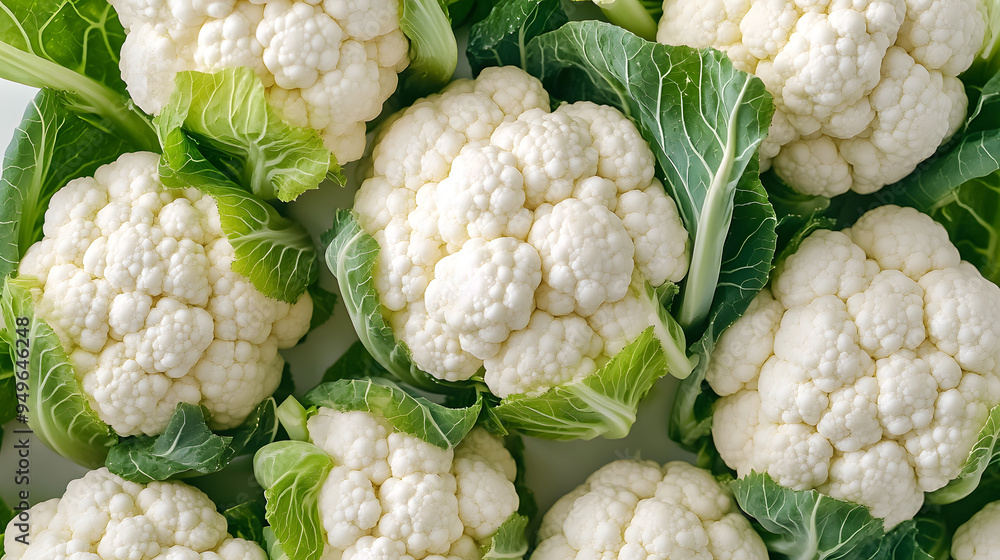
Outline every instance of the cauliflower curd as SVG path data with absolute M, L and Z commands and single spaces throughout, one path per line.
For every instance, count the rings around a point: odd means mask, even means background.
M 397 337 L 410 348 L 414 364 L 433 376 L 451 381 L 468 379 L 485 367 L 485 381 L 495 395 L 525 394 L 535 396 L 556 385 L 588 376 L 656 320 L 655 314 L 639 300 L 645 281 L 655 286 L 680 280 L 688 269 L 688 238 L 674 203 L 654 175 L 654 156 L 634 125 L 616 109 L 587 102 L 564 105 L 550 112 L 549 99 L 540 82 L 516 67 L 486 68 L 477 80 L 456 80 L 439 94 L 419 101 L 398 116 L 379 137 L 373 153 L 373 175 L 362 184 L 354 203 L 362 227 L 377 239 L 380 249 L 374 273 L 375 285 Z
M 1000 501 L 989 503 L 956 530 L 952 539 L 951 556 L 954 560 L 995 560 L 1000 559 Z
M 257 543 L 228 535 L 226 521 L 206 495 L 197 489 L 175 481 L 150 483 L 146 485 L 129 482 L 101 468 L 69 483 L 63 496 L 34 505 L 28 512 L 30 521 L 27 547 L 14 539 L 23 532 L 14 526 L 19 522 L 17 518 L 11 521 L 5 533 L 3 560 L 135 560 L 156 558 L 166 560 L 266 560 L 267 556 Z
M 988 281 L 970 264 L 961 260 L 943 227 L 910 207 L 883 206 L 867 213 L 851 228 L 841 232 L 818 230 L 804 240 L 796 252 L 777 267 L 769 290 L 762 291 L 743 317 L 721 336 L 705 376 L 720 398 L 714 415 L 713 436 L 720 455 L 741 477 L 753 470 L 769 475 L 779 484 L 795 490 L 816 489 L 835 498 L 865 505 L 890 528 L 914 515 L 923 503 L 923 493 L 940 489 L 959 474 L 990 412 L 1000 401 L 1000 288 Z
M 92 408 L 119 436 L 161 433 L 179 402 L 204 405 L 210 413 L 209 424 L 214 430 L 236 427 L 278 386 L 284 362 L 277 349 L 294 346 L 309 328 L 313 302 L 306 293 L 293 305 L 266 297 L 244 277 L 231 270 L 235 251 L 223 232 L 216 200 L 195 189 L 167 189 L 157 175 L 158 154 L 129 153 L 98 169 L 93 178 L 76 178 L 52 196 L 43 225 L 44 238 L 29 248 L 20 264 L 19 275 L 37 277 L 42 289 L 33 291 L 36 311 L 57 333 Z
M 852 190 L 861 194 L 873 192 L 908 175 L 920 162 L 932 155 L 941 143 L 955 133 L 965 117 L 968 101 L 962 84 L 956 77 L 970 66 L 983 43 L 986 26 L 980 0 L 790 0 L 786 1 L 716 0 L 700 2 L 665 0 L 656 40 L 662 43 L 717 48 L 727 53 L 736 68 L 759 76 L 774 97 L 776 109 L 767 138 L 761 146 L 762 170 L 772 165 L 779 176 L 800 192 L 831 197 Z
M 325 143 L 341 163 L 357 160 L 365 149 L 365 123 L 380 114 L 383 102 L 396 90 L 397 74 L 407 66 L 409 42 L 399 28 L 399 0 L 340 1 L 336 0 L 213 0 L 206 2 L 191 0 L 110 0 L 128 33 L 121 54 L 121 74 L 133 101 L 148 114 L 159 114 L 173 90 L 175 74 L 185 70 L 212 72 L 226 68 L 248 67 L 254 70 L 268 92 L 268 100 L 291 125 L 318 129 Z
M 651 558 L 686 560 L 765 560 L 768 556 L 763 542 L 745 517 L 741 515 L 731 494 L 706 471 L 681 461 L 670 462 L 661 467 L 652 461 L 620 460 L 607 465 L 590 475 L 585 483 L 557 501 L 544 516 L 539 534 L 539 543 L 532 556 L 532 560 L 570 560 L 578 558 L 617 558 L 623 560 Z
M 343 412 L 321 407 L 317 414 L 307 421 L 312 442 L 332 457 L 334 464 L 319 492 L 319 511 L 325 533 L 325 544 L 321 560 L 360 560 L 370 558 L 391 558 L 401 560 L 479 560 L 479 549 L 518 508 L 519 501 L 513 482 L 516 475 L 516 462 L 500 441 L 480 428 L 475 429 L 453 450 L 445 450 L 394 428 L 381 416 L 359 411 Z

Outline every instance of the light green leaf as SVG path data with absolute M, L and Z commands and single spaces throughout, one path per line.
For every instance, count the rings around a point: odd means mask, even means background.
M 257 76 L 249 68 L 230 68 L 213 74 L 185 71 L 177 74 L 174 89 L 167 104 L 154 121 L 167 158 L 174 161 L 184 156 L 166 152 L 182 148 L 196 151 L 237 185 L 265 200 L 278 199 L 290 202 L 307 190 L 315 189 L 328 175 L 343 184 L 344 179 L 334 157 L 315 130 L 292 126 L 282 120 L 267 101 L 264 87 Z M 182 128 L 196 142 L 190 146 L 167 140 L 173 132 Z
M 179 403 L 163 432 L 156 436 L 133 436 L 123 439 L 110 450 L 107 459 L 107 466 L 111 472 L 133 482 L 146 483 L 151 481 L 213 473 L 222 469 L 236 456 L 252 453 L 274 440 L 277 432 L 276 406 L 273 399 L 268 398 L 260 404 L 238 428 L 215 433 L 208 427 L 205 410 L 200 406 L 188 403 Z
M 269 297 L 292 303 L 318 278 L 319 268 L 315 246 L 307 231 L 298 224 L 282 216 L 270 205 L 230 182 L 217 168 L 200 156 L 192 141 L 180 129 L 174 129 L 164 140 L 164 152 L 159 168 L 160 180 L 168 187 L 194 187 L 215 198 L 218 205 L 223 230 L 234 248 L 236 257 L 231 268 L 252 282 L 256 288 Z
M 410 394 L 391 381 L 383 378 L 370 379 L 345 379 L 320 385 L 308 392 L 302 399 L 306 406 L 324 407 L 342 411 L 364 411 L 382 416 L 397 430 L 410 434 L 443 449 L 453 449 L 475 425 L 482 407 L 482 401 L 479 397 L 474 404 L 465 408 L 450 408 Z
M 15 279 L 8 277 L 5 281 L 1 306 L 5 325 L 19 328 L 17 317 L 28 321 L 26 338 L 30 347 L 28 369 L 29 373 L 27 402 L 29 427 L 40 440 L 59 454 L 89 468 L 96 468 L 103 465 L 109 448 L 119 439 L 91 408 L 58 337 L 46 323 L 34 314 L 34 305 L 30 294 L 31 282 L 23 278 Z
M 256 453 L 254 460 L 254 473 L 259 484 L 264 488 L 266 500 L 266 517 L 282 550 L 290 560 L 318 560 L 322 554 L 325 540 L 318 505 L 318 497 L 324 481 L 334 465 L 332 459 L 320 448 L 310 443 L 297 441 L 281 441 L 265 446 Z
M 99 166 L 112 162 L 129 149 L 128 142 L 97 128 L 67 108 L 62 95 L 51 90 L 42 90 L 27 107 L 22 121 L 14 133 L 13 141 L 4 158 L 2 174 L 0 178 L 0 277 L 6 277 L 16 270 L 18 262 L 30 245 L 42 238 L 42 224 L 50 197 L 69 181 L 78 177 L 91 176 Z
M 401 80 L 408 97 L 416 98 L 437 91 L 451 80 L 457 66 L 458 58 L 458 47 L 447 12 L 447 1 L 431 0 L 403 0 L 401 4 L 400 29 L 410 41 L 409 57 L 410 63 L 401 76 Z
M 986 422 L 980 431 L 979 436 L 959 474 L 945 486 L 933 492 L 926 494 L 927 502 L 933 504 L 948 504 L 959 500 L 971 494 L 979 485 L 981 478 L 989 465 L 1000 456 L 1000 448 L 997 444 L 1000 439 L 1000 405 L 991 410 Z
M 48 87 L 66 93 L 68 104 L 75 112 L 96 115 L 102 122 L 102 127 L 121 137 L 136 151 L 157 149 L 156 137 L 146 116 L 133 106 L 126 93 L 118 65 L 120 49 L 126 35 L 112 7 L 104 0 L 4 0 L 0 5 L 0 77 L 38 88 Z
M 480 548 L 483 560 L 502 559 L 520 559 L 524 557 L 528 550 L 527 526 L 529 521 L 527 517 L 514 513 L 498 529 L 496 533 Z
M 762 535 L 773 558 L 793 560 L 830 560 L 862 558 L 859 552 L 873 540 L 883 536 L 883 522 L 872 517 L 864 506 L 834 499 L 814 490 L 794 491 L 776 484 L 768 475 L 754 472 L 729 484 L 741 509 L 756 520 L 767 533 Z
M 290 439 L 298 441 L 309 441 L 309 434 L 307 424 L 309 413 L 294 396 L 288 396 L 277 409 L 277 416 L 278 420 Z

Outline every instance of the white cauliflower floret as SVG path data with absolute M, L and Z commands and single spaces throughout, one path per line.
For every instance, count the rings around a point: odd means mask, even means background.
M 1000 521 L 1000 501 L 989 503 L 956 530 L 952 538 L 951 551 L 951 557 L 955 560 L 996 560 L 1000 551 Z
M 16 517 L 6 529 L 5 547 L 7 560 L 62 558 L 69 560 L 130 560 L 162 557 L 167 560 L 189 560 L 193 558 L 217 558 L 221 560 L 266 560 L 267 556 L 256 543 L 228 536 L 226 521 L 206 495 L 199 490 L 179 482 L 155 482 L 145 485 L 128 482 L 102 467 L 70 482 L 63 497 L 41 503 L 28 510 L 31 521 L 32 533 L 29 546 L 24 546 L 14 541 Z
M 309 327 L 313 304 L 305 293 L 294 306 L 264 296 L 246 279 L 231 270 L 236 251 L 224 235 L 216 201 L 194 189 L 164 188 L 157 175 L 158 155 L 141 152 L 122 155 L 118 161 L 98 168 L 93 178 L 76 179 L 52 196 L 45 225 L 51 235 L 29 248 L 18 273 L 45 279 L 41 289 L 34 291 L 37 312 L 58 334 L 95 413 L 119 435 L 160 434 L 179 402 L 204 405 L 209 410 L 209 425 L 221 429 L 236 427 L 277 386 L 284 363 L 276 349 L 293 346 Z M 81 236 L 65 229 L 75 221 L 93 224 L 97 237 L 80 244 Z
M 713 0 L 696 4 L 682 0 L 665 0 L 656 39 L 661 43 L 723 49 L 737 69 L 758 75 L 775 100 L 775 113 L 767 139 L 761 148 L 763 170 L 772 165 L 777 173 L 794 188 L 811 195 L 833 196 L 852 190 L 861 193 L 871 193 L 906 176 L 957 130 L 968 102 L 957 76 L 968 68 L 982 44 L 986 26 L 977 0 L 871 0 L 863 2 L 750 2 L 746 0 Z
M 323 558 L 412 558 L 416 560 L 473 560 L 478 557 L 478 551 L 517 510 L 519 501 L 513 482 L 516 472 L 514 460 L 501 441 L 481 428 L 475 428 L 453 451 L 439 448 L 411 434 L 400 432 L 380 415 L 359 411 L 343 412 L 321 407 L 307 422 L 311 440 L 332 457 L 334 465 L 322 485 L 318 505 L 326 542 Z
M 864 214 L 853 227 L 842 232 L 817 231 L 802 242 L 798 250 L 777 267 L 771 286 L 775 299 L 766 289 L 722 337 L 713 353 L 706 378 L 721 398 L 716 405 L 712 431 L 721 458 L 742 477 L 751 471 L 766 472 L 780 484 L 798 490 L 814 489 L 865 506 L 889 528 L 911 517 L 923 504 L 923 493 L 938 490 L 959 475 L 992 408 L 1000 404 L 1000 379 L 994 370 L 1000 362 L 1000 335 L 994 318 L 1000 313 L 1000 288 L 988 281 L 970 264 L 961 260 L 942 227 L 914 209 L 884 206 Z
M 396 90 L 397 75 L 408 63 L 408 42 L 399 28 L 400 4 L 386 1 L 314 2 L 231 0 L 208 3 L 194 10 L 190 1 L 168 0 L 113 0 L 127 33 L 120 60 L 121 74 L 133 99 L 146 113 L 159 114 L 172 92 L 175 74 L 186 69 L 211 73 L 225 68 L 250 67 L 262 81 L 269 100 L 291 124 L 317 129 L 327 146 L 341 163 L 359 159 L 365 148 L 365 123 L 378 115 L 385 100 Z
M 648 461 L 623 460 L 608 464 L 591 475 L 584 484 L 559 500 L 543 518 L 539 544 L 532 558 L 544 560 L 569 560 L 575 558 L 643 558 L 647 557 L 719 560 L 731 558 L 762 559 L 768 557 L 763 542 L 746 519 L 737 513 L 732 495 L 714 480 L 710 473 L 678 461 L 660 467 Z
M 616 109 L 585 102 L 563 105 L 551 113 L 548 96 L 540 82 L 518 68 L 486 68 L 476 80 L 455 80 L 440 93 L 418 101 L 384 125 L 373 148 L 371 176 L 359 188 L 354 207 L 360 225 L 377 240 L 380 248 L 373 274 L 375 288 L 397 339 L 410 348 L 412 363 L 435 378 L 458 382 L 480 374 L 495 395 L 540 394 L 561 383 L 589 375 L 651 325 L 659 327 L 661 320 L 646 301 L 628 295 L 630 291 L 682 280 L 689 263 L 689 243 L 676 206 L 655 177 L 655 158 L 634 124 Z

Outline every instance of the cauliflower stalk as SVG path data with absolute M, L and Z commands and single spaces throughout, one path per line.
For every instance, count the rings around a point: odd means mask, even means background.
M 656 39 L 664 43 L 716 48 L 725 52 L 739 69 L 759 76 L 775 99 L 776 111 L 761 151 L 762 168 L 773 167 L 778 176 L 798 191 L 812 195 L 833 196 L 849 191 L 871 193 L 906 176 L 961 127 L 969 103 L 959 74 L 968 69 L 983 47 L 988 3 L 984 0 L 905 0 L 752 2 L 748 0 L 696 2 L 665 0 Z
M 721 458 L 743 478 L 752 472 L 765 473 L 781 486 L 794 490 L 816 489 L 834 498 L 864 506 L 889 529 L 914 516 L 930 492 L 936 502 L 952 502 L 973 490 L 991 453 L 996 407 L 1000 402 L 1000 331 L 995 318 L 1000 314 L 1000 287 L 985 280 L 976 268 L 961 260 L 943 228 L 927 216 L 907 207 L 885 206 L 868 212 L 845 231 L 817 230 L 806 238 L 776 269 L 769 289 L 762 291 L 741 318 L 722 335 L 708 365 L 706 379 L 720 398 L 715 407 L 711 433 Z
M 277 442 L 261 448 L 254 459 L 254 471 L 267 496 L 267 518 L 282 550 L 290 560 L 350 560 L 376 556 L 406 560 L 479 560 L 487 549 L 487 556 L 521 558 L 526 551 L 525 518 L 518 515 L 517 464 L 500 439 L 475 426 L 482 402 L 465 409 L 450 409 L 409 395 L 388 381 L 346 379 L 320 385 L 303 398 L 308 410 L 290 400 L 281 406 L 299 411 L 288 416 L 290 431 L 307 439 Z
M 651 461 L 619 460 L 606 465 L 589 476 L 584 484 L 559 499 L 544 516 L 539 533 L 539 542 L 532 556 L 533 560 L 570 560 L 578 558 L 666 558 L 681 560 L 765 560 L 768 556 L 764 543 L 738 509 L 731 493 L 708 472 L 681 461 L 674 461 L 661 466 Z
M 383 104 L 397 88 L 397 76 L 412 60 L 417 87 L 432 89 L 449 80 L 457 62 L 457 49 L 450 25 L 441 5 L 433 0 L 301 1 L 279 0 L 216 0 L 208 3 L 191 0 L 111 0 L 128 34 L 121 50 L 121 76 L 136 104 L 149 114 L 160 114 L 174 89 L 175 75 L 186 70 L 209 72 L 240 67 L 252 69 L 267 90 L 267 98 L 283 119 L 294 125 L 318 130 L 326 146 L 342 162 L 355 161 L 365 152 L 365 124 L 380 114 Z
M 482 380 L 493 394 L 509 402 L 577 399 L 580 414 L 592 416 L 591 428 L 566 419 L 562 437 L 624 436 L 634 419 L 635 402 L 664 371 L 665 360 L 678 377 L 690 371 L 680 332 L 659 301 L 673 293 L 670 284 L 685 277 L 689 255 L 687 235 L 674 203 L 654 175 L 654 156 L 634 125 L 614 108 L 581 101 L 549 111 L 549 97 L 538 81 L 518 68 L 486 68 L 477 80 L 460 80 L 397 115 L 380 135 L 372 157 L 373 172 L 357 193 L 353 212 L 339 212 L 326 257 L 337 275 L 362 338 L 372 353 L 402 378 L 431 388 Z M 531 413 L 501 405 L 499 415 L 531 427 Z M 535 423 L 534 433 L 560 438 L 559 417 L 549 427 Z M 616 384 L 635 382 L 639 388 L 598 387 L 605 381 L 587 382 L 595 376 Z M 367 260 L 364 271 L 354 268 L 353 259 Z M 633 391 L 635 398 L 622 398 L 621 391 Z M 550 394 L 561 385 L 568 394 Z
M 207 428 L 223 431 L 241 426 L 253 431 L 267 409 L 275 406 L 265 402 L 281 380 L 284 362 L 277 350 L 294 346 L 310 327 L 313 311 L 307 287 L 316 277 L 315 251 L 305 230 L 279 216 L 270 206 L 231 184 L 188 186 L 175 175 L 159 176 L 160 156 L 147 152 L 127 153 L 89 176 L 72 180 L 52 196 L 45 214 L 42 238 L 29 248 L 20 262 L 17 278 L 6 281 L 3 302 L 4 320 L 31 341 L 31 352 L 17 366 L 30 374 L 29 425 L 49 446 L 84 465 L 103 464 L 108 448 L 129 435 L 148 439 L 164 432 L 176 412 L 185 406 L 207 414 Z M 186 465 L 203 470 L 205 465 Z
M 127 481 L 101 467 L 69 483 L 63 496 L 39 503 L 27 510 L 27 545 L 16 538 L 24 532 L 17 517 L 9 523 L 4 538 L 4 560 L 49 560 L 67 558 L 82 560 L 111 560 L 153 558 L 176 560 L 195 558 L 206 560 L 266 560 L 267 556 L 257 543 L 228 535 L 226 518 L 217 511 L 214 503 L 200 490 L 176 481 L 155 482 L 145 485 Z

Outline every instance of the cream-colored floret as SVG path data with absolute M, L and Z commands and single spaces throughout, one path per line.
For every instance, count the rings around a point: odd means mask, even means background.
M 1000 360 L 1000 336 L 995 318 L 1000 312 L 1000 288 L 986 280 L 972 265 L 961 260 L 940 224 L 912 209 L 885 205 L 867 213 L 843 232 L 816 231 L 801 243 L 798 250 L 777 266 L 770 293 L 765 288 L 743 316 L 721 337 L 708 366 L 707 381 L 722 398 L 717 402 L 713 423 L 714 443 L 724 461 L 742 477 L 753 470 L 767 473 L 780 484 L 796 489 L 814 489 L 865 506 L 889 528 L 911 517 L 923 504 L 923 493 L 939 489 L 958 476 L 992 408 L 1000 404 L 1000 378 L 995 373 Z
M 661 467 L 650 461 L 623 460 L 610 463 L 592 474 L 585 483 L 560 499 L 543 518 L 539 544 L 532 558 L 544 560 L 570 560 L 576 558 L 667 558 L 721 560 L 740 558 L 747 560 L 763 559 L 768 556 L 763 542 L 744 517 L 736 513 L 736 505 L 731 494 L 714 480 L 710 473 L 679 461 L 671 462 Z
M 772 167 L 792 187 L 807 194 L 833 196 L 849 191 L 871 193 L 908 175 L 959 128 L 968 102 L 957 76 L 969 67 L 983 42 L 986 25 L 977 0 L 886 0 L 803 2 L 720 0 L 693 3 L 686 0 L 665 0 L 656 40 L 662 43 L 722 49 L 737 69 L 757 75 L 774 98 L 776 111 L 767 138 L 761 147 L 762 169 Z
M 380 246 L 373 281 L 396 337 L 409 347 L 414 364 L 436 378 L 457 382 L 480 374 L 495 395 L 541 394 L 556 385 L 588 375 L 648 327 L 661 323 L 650 302 L 628 293 L 682 280 L 688 268 L 690 246 L 677 206 L 654 176 L 655 158 L 634 124 L 616 109 L 587 102 L 565 104 L 552 112 L 542 84 L 519 68 L 486 68 L 476 80 L 458 80 L 389 119 L 372 148 L 372 174 L 359 188 L 354 207 L 361 225 Z
M 358 159 L 365 149 L 365 123 L 380 114 L 383 102 L 396 90 L 397 74 L 408 65 L 408 41 L 399 29 L 400 3 L 388 0 L 320 1 L 305 2 L 288 0 L 202 2 L 195 0 L 113 0 L 127 33 L 120 64 L 122 77 L 138 107 L 151 114 L 159 114 L 171 94 L 175 75 L 182 70 L 213 72 L 226 68 L 247 67 L 253 69 L 267 90 L 268 99 L 291 124 L 317 129 L 328 147 L 342 163 Z
M 223 233 L 216 200 L 193 189 L 166 188 L 159 182 L 156 153 L 130 153 L 96 170 L 94 177 L 74 180 L 53 195 L 45 218 L 46 237 L 28 249 L 18 273 L 38 277 L 43 287 L 34 292 L 37 311 L 57 333 L 94 410 L 118 435 L 160 434 L 179 402 L 204 405 L 209 410 L 209 425 L 220 430 L 235 427 L 278 386 L 284 362 L 276 349 L 294 346 L 309 327 L 313 304 L 306 293 L 293 305 L 267 298 L 246 279 L 231 270 L 236 251 Z M 89 224 L 87 228 L 73 232 L 74 224 Z
M 1000 501 L 989 503 L 956 530 L 952 539 L 951 555 L 954 560 L 995 560 L 1000 557 L 1000 513 Z
M 70 560 L 125 560 L 155 558 L 169 560 L 188 560 L 194 558 L 229 560 L 266 560 L 267 556 L 257 543 L 228 536 L 226 521 L 206 495 L 199 490 L 176 481 L 150 483 L 146 485 L 128 482 L 102 467 L 70 482 L 63 496 L 33 506 L 28 512 L 31 522 L 30 544 L 26 546 L 14 539 L 20 532 L 14 528 L 15 518 L 7 528 L 4 545 L 6 560 L 66 559 Z

